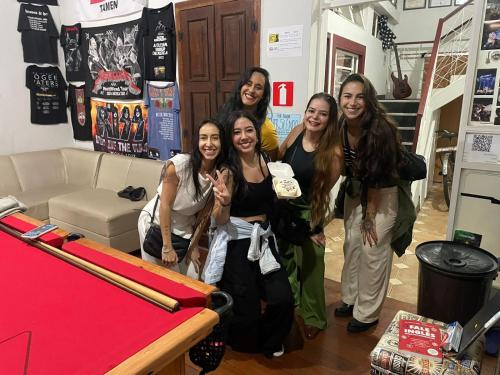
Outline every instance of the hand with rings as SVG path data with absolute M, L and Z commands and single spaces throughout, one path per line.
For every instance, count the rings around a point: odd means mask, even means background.
M 178 263 L 178 259 L 177 254 L 173 248 L 170 248 L 164 245 L 162 248 L 162 253 L 161 251 L 162 258 L 162 262 L 168 267 L 174 266 L 174 265 Z

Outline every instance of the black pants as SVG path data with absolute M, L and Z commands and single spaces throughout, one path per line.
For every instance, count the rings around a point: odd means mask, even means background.
M 228 242 L 228 248 L 222 278 L 218 285 L 220 289 L 227 292 L 232 296 L 234 301 L 233 316 L 229 323 L 228 332 L 228 343 L 233 350 L 245 352 L 262 352 L 268 355 L 279 350 L 290 330 L 293 320 L 294 309 L 291 288 L 289 284 L 286 272 L 282 266 L 279 270 L 262 276 L 258 261 L 251 262 L 247 258 L 248 251 L 251 239 L 243 239 Z M 274 246 L 274 242 L 270 237 L 270 247 L 275 258 L 279 261 L 279 256 Z M 261 313 L 261 299 L 267 303 L 264 313 Z

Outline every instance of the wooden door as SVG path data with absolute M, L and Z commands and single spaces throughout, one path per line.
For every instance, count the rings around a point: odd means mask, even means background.
M 235 84 L 247 67 L 259 65 L 259 44 L 260 0 L 196 0 L 176 3 L 176 16 L 178 40 L 179 83 L 181 102 L 181 122 L 183 151 L 190 152 L 193 133 L 203 119 L 214 117 L 233 89 Z

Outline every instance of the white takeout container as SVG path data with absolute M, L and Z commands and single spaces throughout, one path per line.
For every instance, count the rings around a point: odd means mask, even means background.
M 280 162 L 270 162 L 267 164 L 270 172 L 273 177 L 272 181 L 274 189 L 279 199 L 293 199 L 301 196 L 302 195 L 300 187 L 297 180 L 293 178 L 294 174 L 292 169 L 290 165 L 286 163 Z M 282 179 L 290 180 L 294 185 L 296 189 L 297 193 L 296 195 L 282 195 L 278 194 L 277 186 Z

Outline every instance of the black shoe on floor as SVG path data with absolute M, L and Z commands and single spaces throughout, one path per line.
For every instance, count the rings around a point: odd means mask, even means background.
M 352 316 L 354 307 L 353 305 L 349 305 L 343 302 L 341 306 L 336 308 L 334 312 L 335 316 L 340 317 L 347 317 Z
M 349 322 L 347 326 L 347 331 L 354 333 L 363 332 L 374 326 L 378 324 L 378 320 L 374 321 L 375 322 L 365 323 L 361 322 L 353 318 Z

